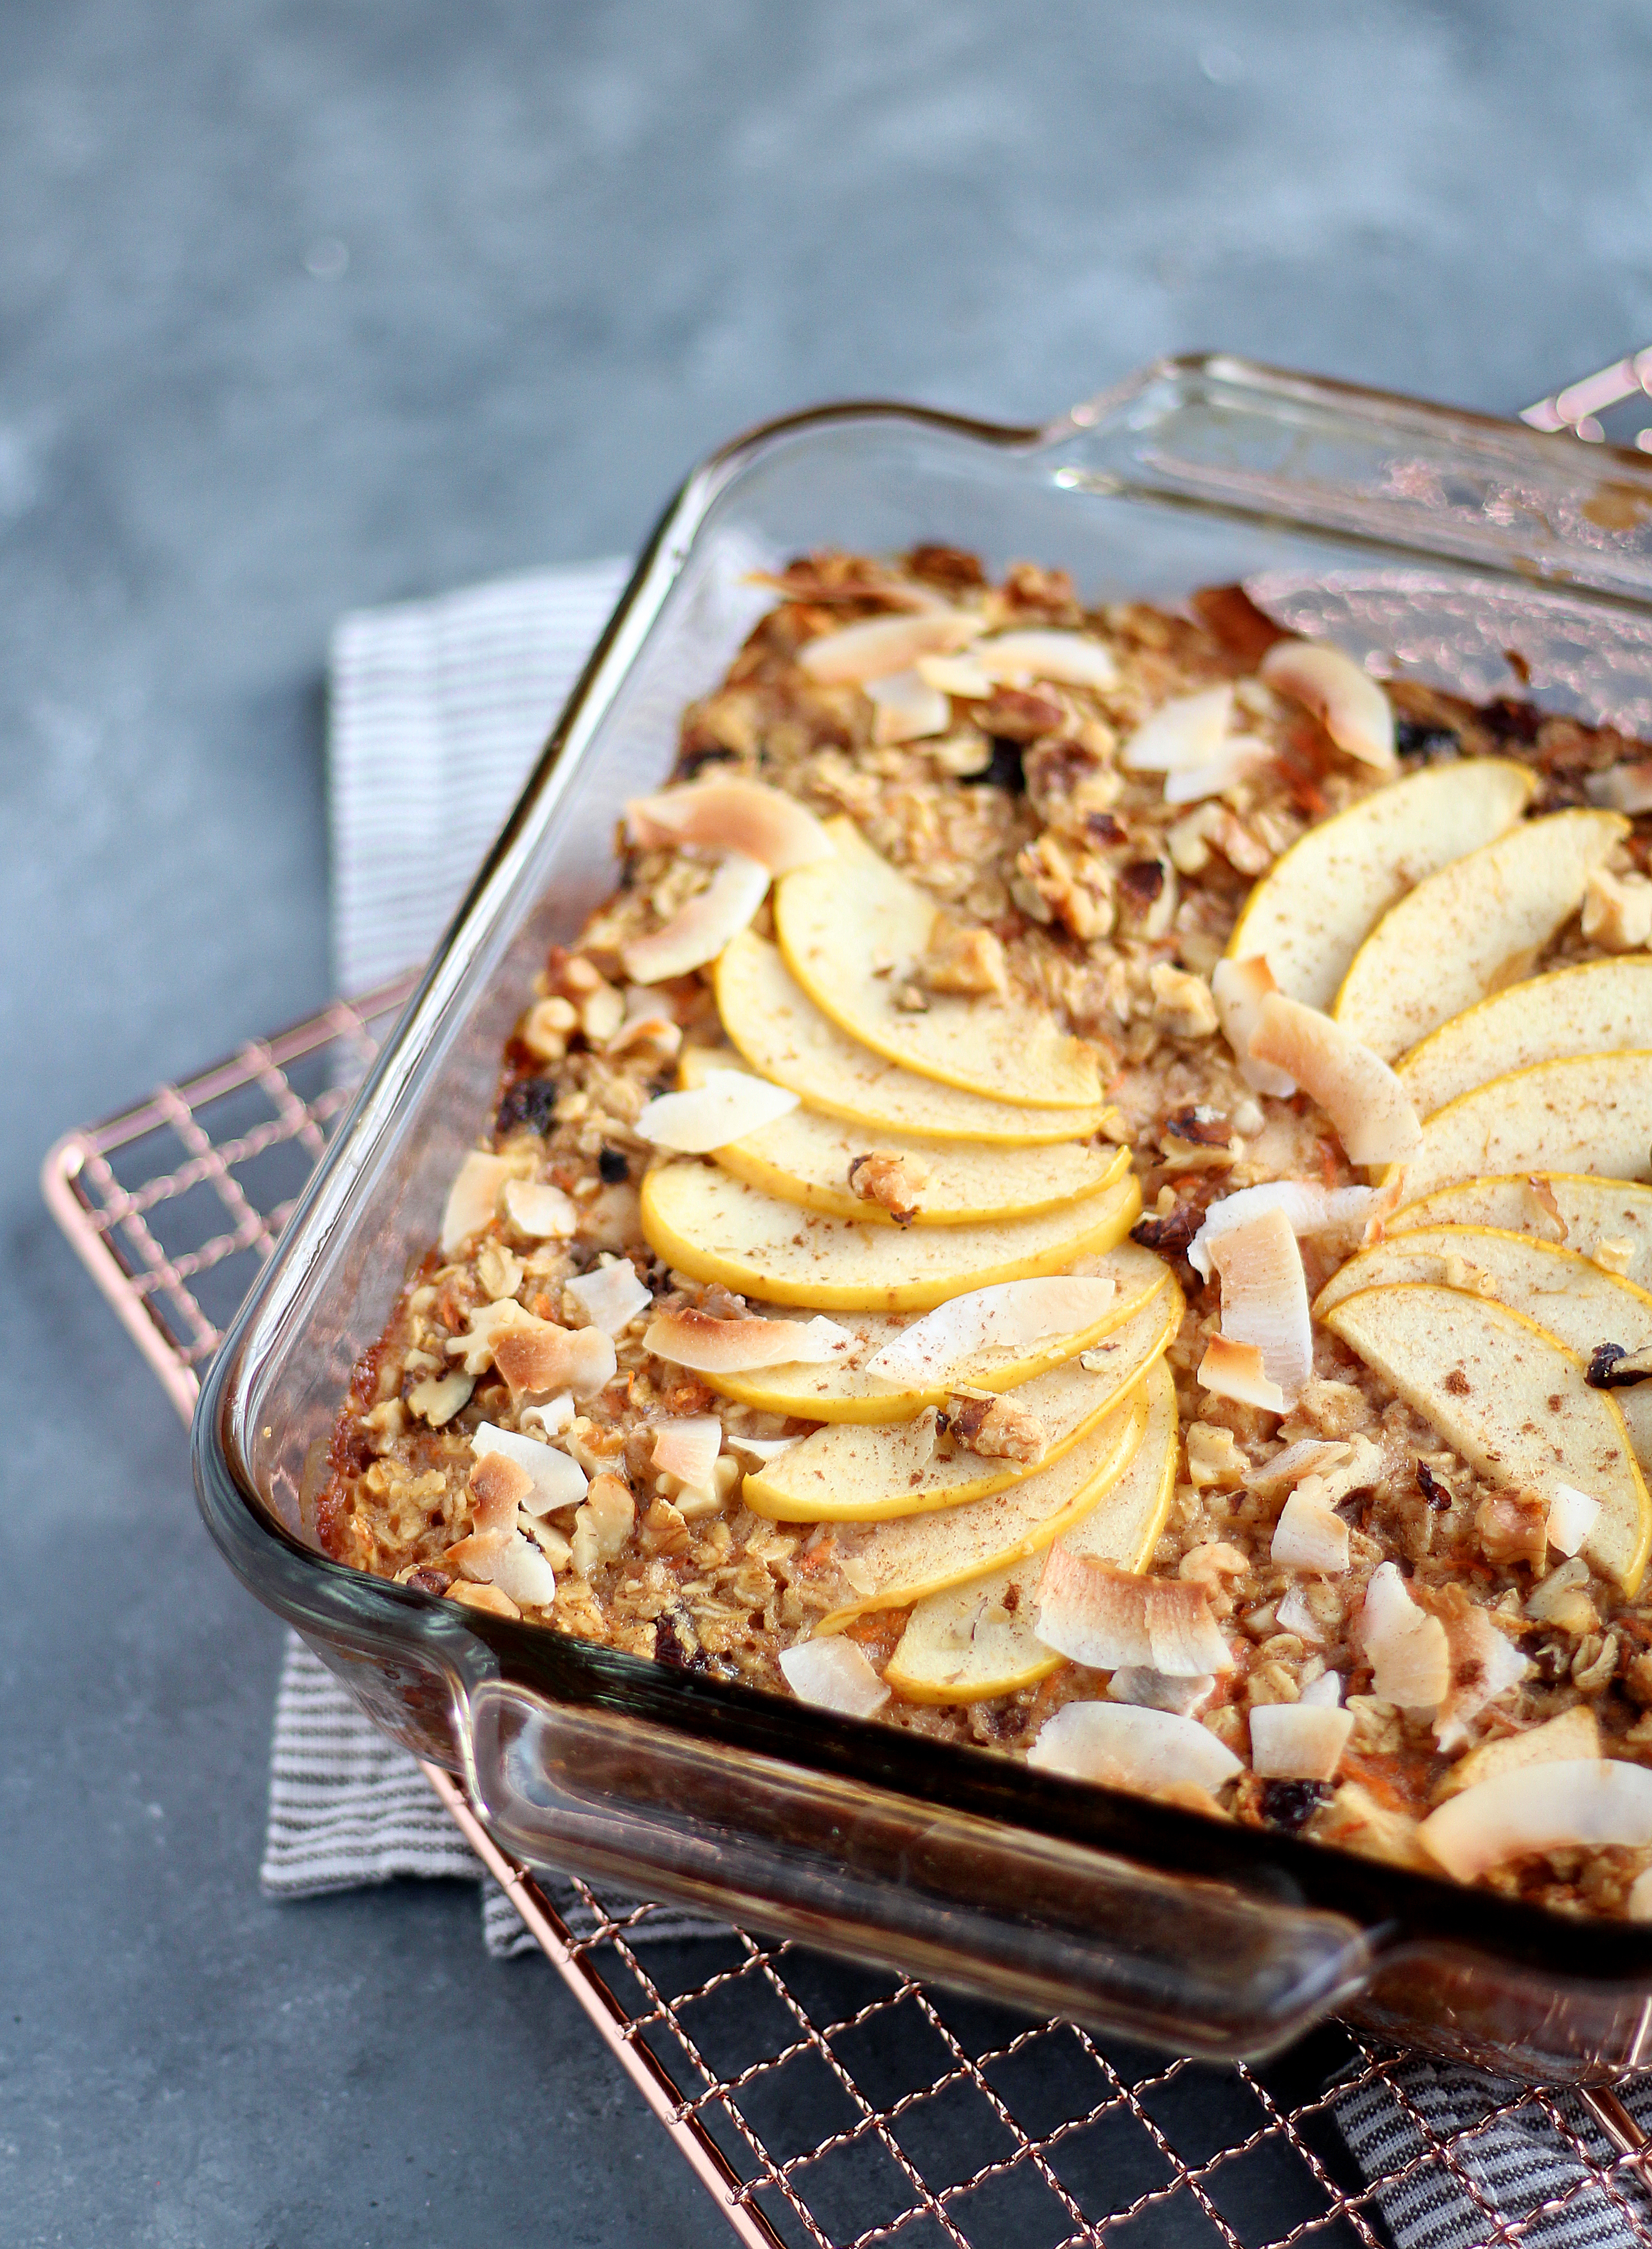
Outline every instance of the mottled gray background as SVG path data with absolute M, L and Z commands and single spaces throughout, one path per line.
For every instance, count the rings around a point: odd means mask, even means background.
M 826 395 L 881 391 L 1009 416 L 1045 414 L 1162 350 L 1211 345 L 1504 411 L 1652 336 L 1652 17 L 1632 0 L 1467 0 L 993 6 L 989 0 L 318 4 L 312 0 L 6 0 L 0 7 L 0 973 L 7 1422 L 0 1771 L 0 2239 L 22 2244 L 713 2243 L 724 2234 L 544 1967 L 481 1956 L 473 1895 L 440 1886 L 278 1909 L 254 1886 L 278 1633 L 210 1552 L 189 1498 L 182 1430 L 43 1214 L 34 1173 L 51 1138 L 327 996 L 320 677 L 328 624 L 340 609 L 634 544 L 694 457 L 746 422 Z

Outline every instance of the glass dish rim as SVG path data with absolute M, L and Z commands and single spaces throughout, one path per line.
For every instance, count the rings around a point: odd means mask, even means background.
M 207 1372 L 191 1427 L 191 1454 L 199 1503 L 215 1543 L 255 1594 L 271 1568 L 321 1632 L 327 1621 L 463 1657 L 535 1689 L 552 1676 L 562 1701 L 609 1709 L 734 1751 L 860 1781 L 933 1811 L 975 1817 L 1120 1856 L 1157 1874 L 1224 1880 L 1278 1896 L 1281 1906 L 1343 1914 L 1380 1953 L 1440 1943 L 1598 1984 L 1652 1977 L 1652 1925 L 1573 1915 L 1277 1832 L 1224 1823 L 1146 1798 L 1038 1772 L 994 1753 L 838 1717 L 742 1686 L 708 1680 L 549 1631 L 447 1603 L 335 1563 L 300 1542 L 272 1512 L 243 1466 L 234 1434 L 240 1373 L 261 1331 L 275 1324 L 332 1235 L 344 1194 L 487 930 L 534 828 L 576 783 L 586 745 L 619 694 L 717 498 L 764 452 L 800 434 L 883 420 L 962 437 L 1003 453 L 1033 455 L 1104 423 L 1160 383 L 1203 376 L 1356 416 L 1394 432 L 1410 427 L 1465 449 L 1552 459 L 1558 438 L 1494 416 L 1216 352 L 1162 356 L 1044 423 L 1010 423 L 894 399 L 828 402 L 763 422 L 718 446 L 690 471 L 663 512 L 499 834 Z M 1652 496 L 1652 464 L 1641 453 L 1573 440 L 1580 470 L 1619 464 Z M 1652 603 L 1573 579 L 1536 583 L 1651 615 Z M 1457 567 L 1463 559 L 1443 547 L 1418 552 Z M 1275 517 L 1286 528 L 1326 532 L 1307 518 Z M 1380 533 L 1372 542 L 1392 554 L 1408 550 Z

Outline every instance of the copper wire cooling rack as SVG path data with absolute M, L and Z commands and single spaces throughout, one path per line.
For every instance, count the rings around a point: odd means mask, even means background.
M 1609 2230 L 1591 2238 L 1652 2243 L 1652 2218 L 1640 2191 L 1642 2136 L 1616 2096 L 1487 2089 L 1473 2117 L 1436 2129 L 1397 2057 L 1342 2025 L 1326 2026 L 1272 2065 L 1221 2069 L 1100 2042 L 1069 2024 L 1037 2021 L 730 1929 L 726 1937 L 649 1943 L 648 1908 L 610 1910 L 585 1884 L 575 1888 L 594 1926 L 575 1932 L 539 1886 L 499 1852 L 449 1775 L 426 1767 L 431 1785 L 744 2243 L 853 2249 L 891 2239 L 905 2249 L 1075 2249 L 1080 2243 L 1217 2243 L 1228 2249 L 1291 2249 L 1301 2240 L 1381 2249 L 1392 2216 L 1444 2170 L 1460 2200 L 1453 2239 L 1539 2246 L 1580 2195 L 1601 2196 Z M 58 1142 L 44 1167 L 45 1197 L 65 1231 L 182 1414 L 190 1412 L 203 1368 L 410 987 L 406 980 L 243 1048 L 223 1063 Z M 1534 2202 L 1505 2208 L 1476 2151 L 1503 2129 L 1552 2125 L 1576 2176 Z M 1368 2177 L 1353 2163 L 1336 2122 L 1363 2090 L 1392 2101 L 1397 2126 Z

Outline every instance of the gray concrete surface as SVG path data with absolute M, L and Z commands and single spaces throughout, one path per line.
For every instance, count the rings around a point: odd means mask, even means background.
M 713 2243 L 723 2233 L 542 1967 L 487 1963 L 468 1893 L 418 1888 L 278 1909 L 254 1886 L 278 1631 L 230 1583 L 193 1516 L 182 1431 L 43 1214 L 34 1173 L 52 1137 L 326 996 L 321 671 L 328 623 L 341 608 L 634 544 L 685 464 L 740 424 L 822 395 L 880 391 L 1014 416 L 1052 409 L 1163 348 L 1213 344 L 1501 410 L 1652 336 L 1651 21 L 1632 0 L 1565 10 L 1520 1 L 995 5 L 989 0 L 717 0 L 331 8 L 314 0 L 7 0 L 0 8 L 0 965 L 4 1365 L 10 1370 L 0 1764 L 0 2241 L 23 2244 Z

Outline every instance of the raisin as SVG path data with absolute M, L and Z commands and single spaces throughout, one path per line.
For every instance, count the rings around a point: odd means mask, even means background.
M 1481 722 L 1492 735 L 1500 739 L 1531 744 L 1536 741 L 1545 715 L 1542 711 L 1531 704 L 1509 698 L 1500 698 L 1482 708 L 1478 714 Z
M 991 739 L 991 753 L 988 765 L 982 770 L 967 777 L 970 785 L 996 787 L 1012 795 L 1025 794 L 1025 779 L 1023 766 L 1023 744 L 1002 736 L 993 736 Z
M 1397 721 L 1395 731 L 1396 749 L 1402 756 L 1419 756 L 1431 763 L 1454 759 L 1461 754 L 1461 740 L 1454 729 L 1440 724 L 1403 719 Z
M 1590 1357 L 1586 1371 L 1586 1381 L 1590 1387 L 1607 1389 L 1631 1386 L 1649 1379 L 1649 1372 L 1644 1351 L 1629 1352 L 1626 1347 L 1607 1341 L 1595 1347 Z
M 557 1082 L 552 1077 L 538 1076 L 518 1079 L 507 1088 L 500 1101 L 496 1126 L 496 1138 L 502 1140 L 524 1127 L 546 1138 L 553 1127 L 555 1105 L 559 1097 Z
M 427 1565 L 413 1571 L 407 1582 L 410 1587 L 439 1598 L 446 1594 L 452 1582 L 451 1576 L 440 1569 Z
M 737 753 L 725 746 L 707 745 L 685 750 L 679 759 L 674 778 L 682 781 L 692 780 L 709 764 L 716 762 L 737 762 Z
M 1422 1460 L 1416 1462 L 1416 1477 L 1419 1490 L 1428 1502 L 1430 1508 L 1437 1511 L 1449 1510 L 1453 1503 L 1453 1496 L 1450 1489 L 1429 1468 Z
M 1270 1825 L 1292 1834 L 1300 1830 L 1320 1803 L 1327 1799 L 1332 1791 L 1322 1782 L 1276 1780 L 1265 1782 L 1261 1793 L 1261 1809 L 1264 1819 Z
M 1204 1213 L 1190 1202 L 1183 1202 L 1167 1216 L 1143 1217 L 1131 1228 L 1131 1239 L 1143 1247 L 1165 1255 L 1179 1255 L 1186 1250 L 1203 1223 Z
M 599 1153 L 598 1169 L 600 1180 L 607 1186 L 614 1186 L 623 1183 L 629 1179 L 629 1166 L 627 1159 L 622 1151 L 605 1145 Z
M 655 1620 L 655 1660 L 669 1667 L 692 1672 L 702 1672 L 709 1668 L 708 1658 L 699 1644 L 692 1624 L 685 1612 L 667 1610 Z

